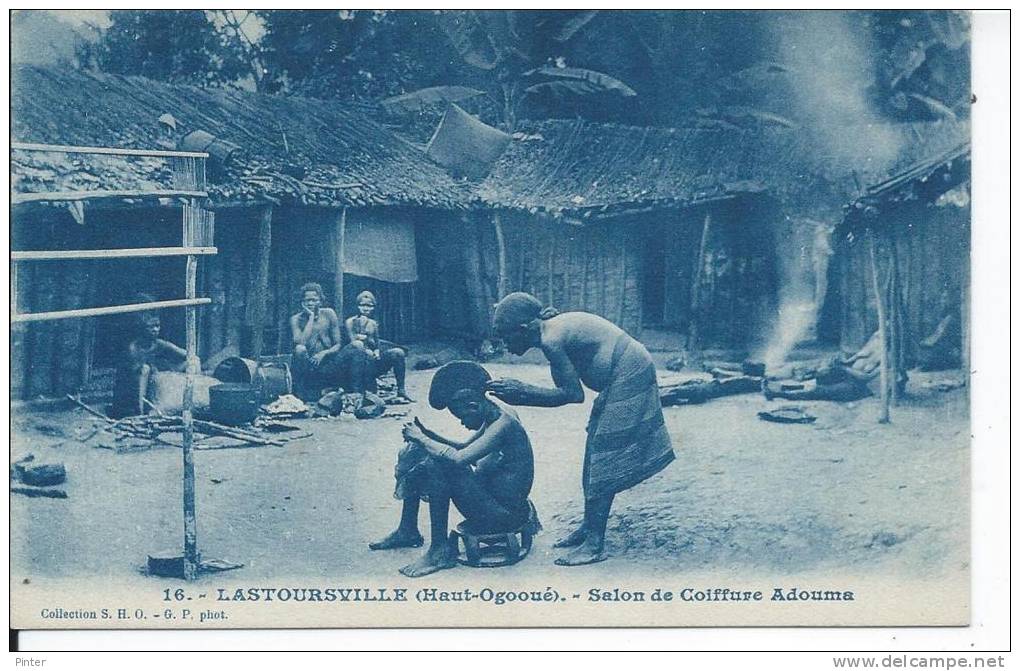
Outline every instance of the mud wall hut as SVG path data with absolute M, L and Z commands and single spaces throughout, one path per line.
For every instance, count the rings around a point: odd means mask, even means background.
M 768 126 L 741 128 L 729 125 L 668 129 L 642 128 L 588 122 L 556 120 L 524 124 L 485 180 L 478 183 L 475 210 L 460 222 L 450 221 L 433 245 L 450 247 L 436 258 L 459 258 L 436 291 L 461 297 L 460 302 L 442 302 L 457 313 L 446 318 L 468 332 L 486 333 L 490 303 L 507 291 L 526 290 L 562 309 L 595 311 L 639 336 L 644 328 L 665 336 L 669 346 L 682 346 L 693 336 L 702 345 L 749 351 L 762 348 L 784 325 L 787 303 L 807 303 L 815 313 L 827 292 L 832 230 L 843 220 L 845 206 L 863 194 L 863 185 L 884 182 L 918 160 L 953 147 L 968 133 L 965 123 L 871 126 L 840 129 L 839 139 L 806 129 Z
M 903 366 L 919 365 L 920 343 L 938 334 L 947 340 L 940 345 L 946 353 L 954 351 L 956 366 L 961 364 L 969 347 L 965 341 L 969 323 L 970 225 L 970 145 L 966 140 L 946 152 L 922 158 L 885 181 L 869 186 L 861 197 L 852 203 L 834 236 L 836 240 L 829 294 L 820 329 L 845 351 L 856 351 L 879 327 L 871 257 L 873 248 L 881 287 L 889 286 L 886 302 L 896 322 L 892 331 L 898 334 Z

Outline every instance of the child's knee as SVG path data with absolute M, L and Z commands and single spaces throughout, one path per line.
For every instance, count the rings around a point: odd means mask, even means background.
M 308 352 L 307 347 L 304 345 L 300 344 L 295 346 L 294 350 L 294 354 L 299 357 L 303 357 L 307 356 Z

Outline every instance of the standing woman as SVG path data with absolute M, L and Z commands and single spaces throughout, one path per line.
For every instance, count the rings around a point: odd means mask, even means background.
M 510 352 L 519 356 L 536 347 L 542 350 L 550 364 L 554 388 L 540 387 L 509 378 L 491 381 L 487 387 L 497 398 L 514 405 L 556 407 L 584 401 L 584 386 L 598 393 L 588 424 L 582 479 L 585 501 L 584 521 L 581 526 L 554 546 L 575 548 L 555 562 L 560 565 L 581 565 L 605 560 L 604 541 L 607 521 L 615 494 L 632 487 L 664 469 L 675 457 L 663 418 L 654 364 L 646 348 L 617 326 L 599 316 L 584 312 L 559 313 L 553 308 L 544 309 L 536 297 L 518 291 L 503 298 L 495 307 L 494 332 L 504 340 Z

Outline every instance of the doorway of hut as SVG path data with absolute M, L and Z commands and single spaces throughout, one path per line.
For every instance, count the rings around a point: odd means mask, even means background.
M 357 295 L 364 290 L 371 291 L 376 299 L 376 316 L 382 338 L 405 346 L 422 338 L 423 310 L 425 306 L 419 298 L 419 281 L 396 282 L 345 272 L 342 283 L 337 282 L 338 253 L 334 236 L 335 213 L 308 208 L 284 213 L 274 219 L 283 223 L 273 226 L 267 319 L 264 325 L 263 354 L 275 353 L 284 354 L 292 350 L 288 318 L 299 310 L 300 287 L 312 281 L 323 288 L 326 304 L 338 311 L 341 321 L 357 313 Z M 357 267 L 356 259 L 368 253 L 358 238 L 350 235 L 345 251 L 346 267 Z M 351 209 L 347 216 L 348 234 L 369 217 L 366 213 Z M 225 230 L 222 221 L 217 220 L 218 231 Z M 342 290 L 342 297 L 337 295 Z
M 650 214 L 642 226 L 634 226 L 642 251 L 642 314 L 643 338 L 652 349 L 669 350 L 686 348 L 695 320 L 701 347 L 731 350 L 736 355 L 745 355 L 758 344 L 765 327 L 773 321 L 777 305 L 777 251 L 773 232 L 778 210 L 772 201 L 762 196 L 748 195 L 682 208 L 666 208 Z

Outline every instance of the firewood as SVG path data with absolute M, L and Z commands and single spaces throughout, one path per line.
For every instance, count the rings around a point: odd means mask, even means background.
M 30 497 L 41 497 L 67 499 L 68 497 L 65 491 L 56 489 L 47 489 L 31 487 L 11 487 L 10 492 L 20 494 Z

